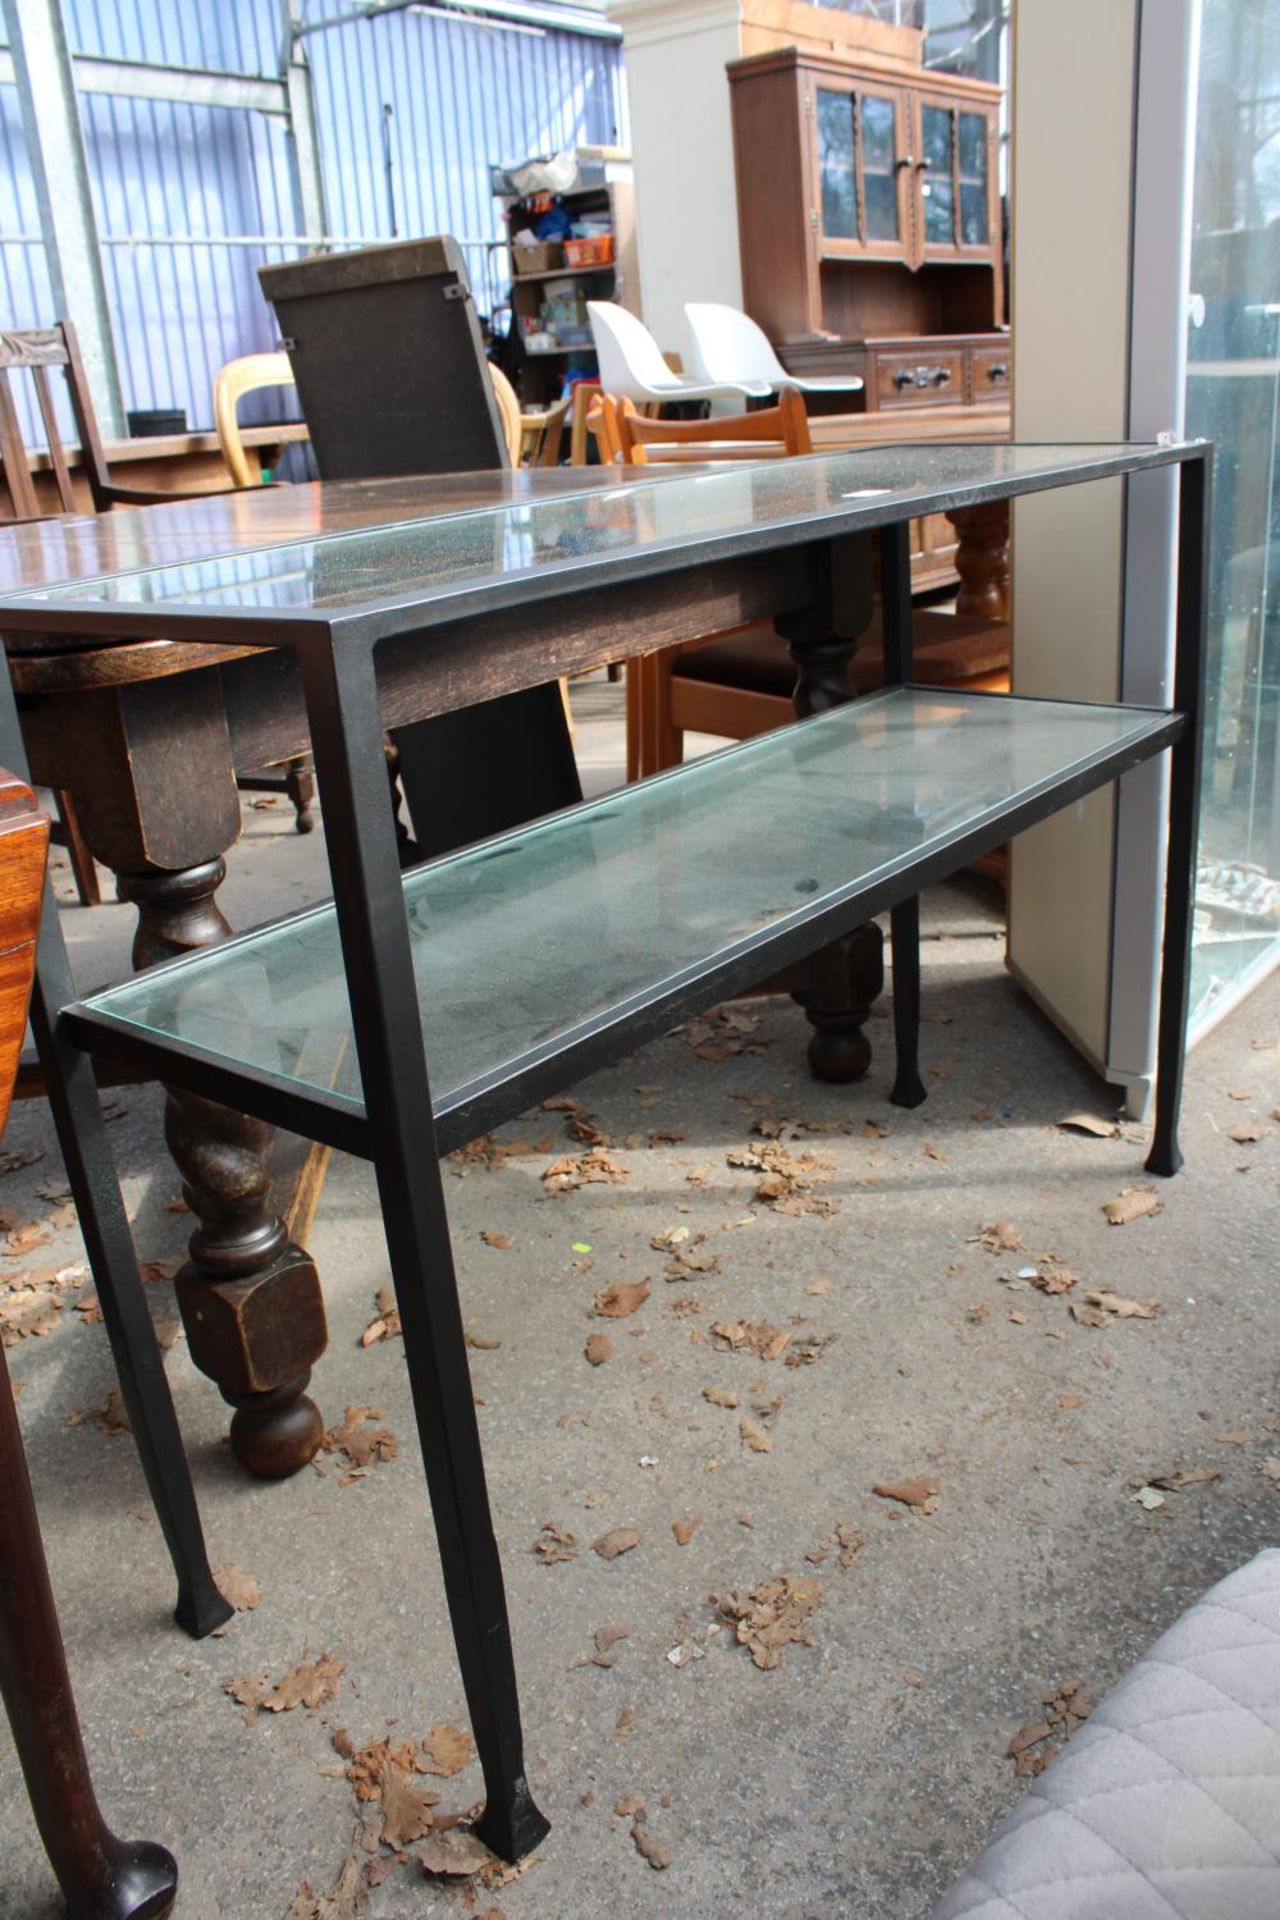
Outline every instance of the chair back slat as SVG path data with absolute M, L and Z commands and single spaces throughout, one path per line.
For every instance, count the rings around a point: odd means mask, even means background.
M 0 467 L 9 504 L 9 516 L 14 519 L 32 519 L 40 516 L 41 510 L 30 474 L 27 451 L 12 393 L 8 368 L 0 362 Z
M 32 378 L 46 434 L 49 457 L 62 507 L 66 513 L 75 513 L 77 508 L 69 466 L 56 414 L 46 364 L 37 364 L 32 369 Z
M 640 415 L 626 397 L 605 396 L 602 406 L 605 428 L 602 440 L 611 458 L 614 445 L 624 464 L 649 464 L 652 450 L 677 460 L 758 459 L 763 457 L 804 455 L 813 452 L 807 415 L 802 397 L 795 388 L 784 388 L 776 405 L 750 412 L 698 420 L 651 420 Z

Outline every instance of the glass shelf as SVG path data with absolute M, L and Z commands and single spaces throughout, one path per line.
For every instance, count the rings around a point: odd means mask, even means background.
M 171 638 L 227 638 L 228 622 L 252 621 L 256 644 L 308 644 L 317 623 L 340 620 L 348 633 L 376 619 L 378 635 L 407 631 L 484 606 L 511 605 L 517 587 L 525 598 L 565 592 L 566 576 L 598 575 L 613 585 L 646 572 L 659 553 L 714 556 L 719 541 L 736 556 L 779 544 L 780 529 L 813 539 L 890 523 L 946 507 L 1171 463 L 1186 456 L 1186 447 L 1139 444 L 1020 445 L 1002 442 L 874 447 L 783 461 L 767 460 L 685 477 L 656 474 L 550 499 L 495 506 L 306 539 L 268 549 L 149 569 L 27 595 L 5 607 L 13 625 L 55 625 L 51 612 L 70 630 L 119 631 L 111 622 L 132 615 L 129 631 L 142 631 L 144 615 Z
M 761 976 L 760 949 L 778 965 L 901 896 L 966 859 L 1167 745 L 1181 726 L 1176 716 L 1139 709 L 903 688 L 882 692 L 405 874 L 404 888 L 436 1116 L 459 1115 L 441 1137 L 455 1144 L 528 1102 L 531 1088 L 514 1084 L 540 1065 L 561 1068 L 542 1090 L 569 1080 L 566 1055 L 609 1056 L 608 1033 L 622 1027 L 627 1047 L 661 1026 L 673 1009 Z M 128 1054 L 129 1043 L 146 1043 L 149 1066 L 169 1047 L 359 1118 L 363 1107 L 336 916 L 332 903 L 141 975 L 82 1004 L 73 1014 L 82 1043 Z

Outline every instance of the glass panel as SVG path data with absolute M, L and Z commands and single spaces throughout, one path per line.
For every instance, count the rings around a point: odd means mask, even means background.
M 921 189 L 923 200 L 926 243 L 955 244 L 955 210 L 952 172 L 954 115 L 950 109 L 925 105 L 921 107 L 922 156 L 929 164 L 922 176 Z
M 802 920 L 861 880 L 894 870 L 978 822 L 997 826 L 1008 802 L 1159 728 L 1149 712 L 1072 703 L 895 689 L 697 762 L 676 777 L 637 785 L 483 847 L 407 873 L 404 883 L 434 1096 L 443 1106 L 471 1081 L 503 1072 L 528 1053 L 556 1051 L 576 1029 L 637 998 L 652 1000 L 676 979 L 794 919 Z M 359 1086 L 335 916 L 329 906 L 96 996 L 92 1004 L 154 1032 L 178 1037 L 245 1066 L 358 1096 Z M 751 860 L 734 857 L 751 821 L 787 822 L 787 831 L 751 834 Z
M 987 192 L 985 187 L 961 182 L 961 241 L 967 245 L 985 245 L 988 239 L 987 218 Z
M 1275 240 L 1280 212 L 1280 0 L 1259 0 L 1245 8 L 1235 0 L 1207 0 L 1203 11 L 1194 182 L 1191 290 L 1204 296 L 1204 324 L 1190 329 L 1186 416 L 1188 433 L 1214 438 L 1216 449 L 1209 591 L 1208 694 L 1191 1015 L 1192 1029 L 1206 1024 L 1251 975 L 1280 960 L 1280 487 L 1277 483 L 1277 422 L 1280 415 L 1280 325 Z
M 158 635 L 187 608 L 194 610 L 181 627 L 187 637 L 209 616 L 244 613 L 247 640 L 267 638 L 259 609 L 302 617 L 367 614 L 397 603 L 412 610 L 403 620 L 417 627 L 437 603 L 440 617 L 458 608 L 464 589 L 470 606 L 501 584 L 509 605 L 512 581 L 656 548 L 663 550 L 794 522 L 867 507 L 880 523 L 928 510 L 930 500 L 974 487 L 1090 473 L 1121 459 L 1134 468 L 1166 461 L 1166 451 L 1141 444 L 962 444 L 883 447 L 799 459 L 759 461 L 692 475 L 648 469 L 643 478 L 553 493 L 547 498 L 405 521 L 249 552 L 226 551 L 218 558 L 115 575 L 26 595 L 33 601 L 67 611 L 127 607 L 139 623 L 149 613 Z M 16 630 L 26 625 L 19 609 L 7 609 L 4 624 Z M 316 493 L 298 488 L 314 507 Z
M 857 239 L 858 231 L 854 157 L 854 103 L 851 94 L 817 89 L 817 115 L 823 232 L 829 237 Z
M 941 244 L 955 244 L 954 195 L 953 180 L 948 176 L 930 173 L 925 175 L 921 189 L 924 197 L 925 233 L 927 242 Z
M 985 186 L 987 177 L 987 122 L 984 116 L 961 111 L 958 117 L 959 170 L 962 181 L 968 180 Z
M 892 99 L 863 95 L 860 102 L 865 213 L 867 237 L 874 240 L 897 240 L 899 233 L 897 198 L 897 166 L 895 108 Z

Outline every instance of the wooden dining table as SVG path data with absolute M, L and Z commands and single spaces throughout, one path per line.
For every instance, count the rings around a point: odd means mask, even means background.
M 295 658 L 280 650 L 129 639 L 125 621 L 119 639 L 59 632 L 5 633 L 5 645 L 32 781 L 70 795 L 88 851 L 116 875 L 118 895 L 137 911 L 132 956 L 138 968 L 223 940 L 232 930 L 219 902 L 227 853 L 242 832 L 237 774 L 304 754 L 310 742 Z M 319 1275 L 305 1244 L 328 1149 L 278 1136 L 275 1128 L 184 1089 L 166 1089 L 165 1136 L 196 1223 L 176 1290 L 195 1356 L 233 1407 L 232 1442 L 244 1466 L 264 1477 L 286 1476 L 314 1457 L 324 1426 L 305 1388 L 328 1340 Z M 264 615 L 280 585 L 273 551 L 300 541 L 404 525 L 410 543 L 413 523 L 503 503 L 594 494 L 603 525 L 619 478 L 608 469 L 561 468 L 365 481 L 333 481 L 186 498 L 129 512 L 23 523 L 0 528 L 0 598 L 147 569 L 260 552 Z M 623 594 L 583 593 L 575 632 L 547 626 L 544 637 L 548 681 L 601 656 L 600 634 L 643 635 L 646 648 L 684 639 L 712 614 L 725 628 L 785 613 L 795 596 L 794 569 L 774 565 L 634 584 Z M 384 724 L 389 730 L 485 699 L 487 643 L 484 634 L 444 672 L 423 648 L 389 654 L 378 675 Z M 837 1077 L 882 985 L 878 929 L 873 953 L 865 939 L 828 958 L 821 985 L 802 1004 Z M 518 609 L 494 625 L 493 646 L 514 620 L 527 630 L 532 616 Z

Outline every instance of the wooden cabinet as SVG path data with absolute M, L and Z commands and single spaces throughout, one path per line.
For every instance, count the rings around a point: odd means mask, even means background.
M 792 48 L 729 63 L 745 305 L 778 345 L 909 335 L 991 332 L 1003 325 L 1002 225 L 998 183 L 997 117 L 1000 89 L 888 59 L 875 64 Z

